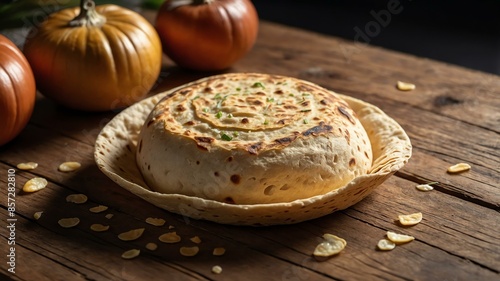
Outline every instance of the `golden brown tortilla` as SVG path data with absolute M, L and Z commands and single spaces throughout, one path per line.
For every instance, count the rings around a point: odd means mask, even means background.
M 126 109 L 118 115 L 103 128 L 96 141 L 95 159 L 98 166 L 105 174 L 124 188 L 151 203 L 166 210 L 195 219 L 203 219 L 220 223 L 240 225 L 267 225 L 295 223 L 323 216 L 342 209 L 349 207 L 363 199 L 390 176 L 405 165 L 411 156 L 411 144 L 408 137 L 400 125 L 375 106 L 350 97 L 337 94 L 343 101 L 349 105 L 366 131 L 371 144 L 371 148 L 373 155 L 373 162 L 369 171 L 358 175 L 344 185 L 328 192 L 310 197 L 282 203 L 246 204 L 231 204 L 199 197 L 174 193 L 168 194 L 154 191 L 146 184 L 136 163 L 136 156 L 137 142 L 141 128 L 157 103 L 166 96 L 187 86 L 182 86 L 144 100 Z M 195 85 L 201 81 L 196 81 L 187 85 Z
M 370 141 L 364 128 L 349 105 L 334 93 L 310 82 L 290 77 L 252 73 L 231 73 L 205 78 L 170 93 L 157 104 L 145 122 L 138 139 L 137 164 L 146 182 L 150 188 L 161 193 L 171 194 L 175 193 L 234 204 L 284 203 L 320 195 L 345 185 L 357 176 L 367 173 L 372 164 L 372 153 Z

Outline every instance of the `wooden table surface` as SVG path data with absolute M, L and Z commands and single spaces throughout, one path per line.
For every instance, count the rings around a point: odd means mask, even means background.
M 293 76 L 317 83 L 329 89 L 361 99 L 378 106 L 401 124 L 412 140 L 413 155 L 408 164 L 365 199 L 352 207 L 321 218 L 293 225 L 256 228 L 224 225 L 184 218 L 155 207 L 121 188 L 98 170 L 93 158 L 94 142 L 99 131 L 117 112 L 90 114 L 67 110 L 40 96 L 31 120 L 20 136 L 0 149 L 1 234 L 3 239 L 0 276 L 18 280 L 348 280 L 500 280 L 500 149 L 500 77 L 437 62 L 266 22 L 261 22 L 258 40 L 252 51 L 227 72 L 262 72 Z M 210 74 L 179 70 L 166 58 L 163 70 L 151 95 Z M 331 233 L 346 239 L 347 246 L 342 253 L 326 261 L 318 262 L 310 255 L 324 233 Z M 386 252 L 376 250 L 376 244 L 389 230 L 412 235 L 416 240 Z M 20 191 L 24 183 L 35 176 L 45 177 L 49 182 L 47 188 L 32 194 L 24 194 Z M 10 218 L 7 206 L 8 169 L 13 169 L 16 186 L 15 213 Z M 397 215 L 423 212 L 423 221 L 418 225 L 404 228 L 395 223 Z M 194 245 L 189 239 L 195 235 L 201 238 L 200 253 L 192 258 L 179 255 L 179 247 Z M 136 241 L 125 242 L 118 239 L 118 234 L 134 228 L 146 228 L 144 235 Z M 180 244 L 164 244 L 158 241 L 158 236 L 169 231 L 171 227 L 184 239 Z M 469 163 L 473 168 L 469 171 L 455 175 L 445 173 L 448 167 L 459 162 Z M 56 169 L 64 161 L 77 161 L 83 164 L 77 172 L 63 173 Z M 58 219 L 71 216 L 80 217 L 81 223 L 74 228 L 66 229 L 58 226 Z M 75 193 L 85 193 L 89 199 L 85 204 L 67 203 L 65 197 Z M 412 82 L 417 86 L 413 92 L 400 92 L 394 87 L 397 80 Z M 121 253 L 132 248 L 141 249 L 141 256 L 131 260 L 121 259 Z M 30 171 L 17 170 L 16 164 L 28 161 L 40 163 L 37 169 Z M 419 192 L 414 186 L 433 181 L 439 182 L 431 192 Z M 145 223 L 147 217 L 165 218 L 167 224 L 161 228 Z M 88 228 L 95 223 L 107 224 L 111 228 L 105 232 L 94 232 Z M 15 249 L 15 274 L 8 271 L 11 252 L 10 246 Z M 100 214 L 91 213 L 88 208 L 104 204 L 110 209 Z M 227 254 L 217 257 L 212 255 L 213 247 L 224 247 Z M 147 242 L 158 242 L 157 251 L 146 250 Z M 220 265 L 224 271 L 218 275 L 211 272 L 213 265 Z M 43 211 L 42 218 L 34 220 L 33 213 Z M 6 228 L 13 223 L 15 228 Z

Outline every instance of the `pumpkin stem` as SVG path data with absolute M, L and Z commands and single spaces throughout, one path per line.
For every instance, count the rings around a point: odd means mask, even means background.
M 106 18 L 98 13 L 95 9 L 95 2 L 92 0 L 81 0 L 80 5 L 80 11 L 79 15 L 69 22 L 69 25 L 73 27 L 86 26 L 102 26 L 106 22 Z

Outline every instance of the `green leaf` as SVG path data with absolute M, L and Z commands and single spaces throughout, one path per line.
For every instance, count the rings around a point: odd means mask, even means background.
M 259 88 L 265 89 L 265 86 L 260 82 L 256 82 L 251 86 L 254 88 L 261 87 Z
M 221 139 L 227 141 L 231 141 L 233 138 L 230 136 L 224 133 L 221 134 Z

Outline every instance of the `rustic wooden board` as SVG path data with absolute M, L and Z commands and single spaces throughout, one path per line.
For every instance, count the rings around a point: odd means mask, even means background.
M 276 261 L 271 262 L 275 271 L 287 275 L 298 272 L 302 275 L 313 274 L 309 271 L 318 271 L 336 278 L 362 278 L 368 276 L 379 277 L 381 281 L 398 277 L 399 262 L 413 264 L 410 276 L 417 277 L 423 270 L 449 277 L 459 265 L 464 271 L 459 274 L 473 272 L 472 277 L 493 277 L 488 270 L 478 270 L 477 265 L 486 268 L 499 268 L 498 260 L 494 258 L 500 252 L 500 247 L 495 239 L 499 235 L 487 223 L 496 219 L 496 212 L 468 202 L 456 202 L 454 197 L 439 193 L 422 193 L 414 190 L 414 183 L 401 179 L 394 178 L 368 198 L 349 210 L 299 225 L 257 229 L 227 226 L 193 220 L 185 221 L 182 217 L 166 213 L 150 206 L 138 198 L 122 198 L 116 195 L 124 192 L 117 186 L 110 187 L 112 195 L 106 197 L 108 189 L 97 195 L 104 185 L 93 186 L 97 191 L 85 184 L 73 190 L 54 184 L 36 194 L 20 195 L 18 206 L 20 215 L 38 225 L 33 238 L 26 238 L 36 252 L 53 251 L 58 248 L 60 259 L 74 258 L 77 265 L 79 257 L 91 255 L 96 260 L 100 260 L 100 256 L 112 256 L 117 259 L 130 243 L 123 243 L 116 238 L 117 234 L 133 228 L 146 227 L 152 234 L 132 245 L 141 249 L 147 241 L 155 241 L 157 236 L 163 232 L 144 223 L 144 219 L 149 216 L 166 218 L 170 225 L 176 225 L 175 229 L 187 237 L 198 235 L 211 247 L 224 246 L 236 256 L 229 259 L 233 262 L 242 259 L 247 266 L 248 249 L 254 249 L 265 254 L 255 259 L 263 262 L 271 256 L 302 267 L 285 267 L 280 270 Z M 352 250 L 340 256 L 325 263 L 317 263 L 311 259 L 310 252 L 323 232 L 334 232 L 343 237 L 350 237 L 349 246 Z M 417 236 L 417 241 L 397 248 L 405 258 L 397 254 L 396 250 L 389 255 L 375 251 L 374 245 L 384 234 L 386 230 L 393 230 Z M 421 211 L 426 215 L 425 222 L 413 228 L 405 229 L 398 226 L 393 221 L 397 214 Z M 82 221 L 78 231 L 61 229 L 56 223 L 57 219 L 66 216 L 79 216 Z M 92 201 L 82 206 L 65 202 L 65 197 L 70 194 L 81 192 L 82 188 Z M 387 269 L 381 272 L 379 268 L 366 267 L 362 270 L 354 270 L 348 265 L 367 264 L 378 254 L 377 260 L 384 259 Z M 90 214 L 88 208 L 102 203 L 111 207 L 106 213 L 116 214 L 108 224 L 103 214 Z M 113 225 L 112 231 L 96 234 L 88 230 L 89 225 L 96 222 Z M 153 253 L 168 261 L 175 260 L 180 257 L 169 251 Z M 35 223 L 31 217 L 34 212 L 44 210 L 42 218 Z M 56 163 L 42 173 L 57 175 Z M 21 184 L 32 176 L 24 171 L 18 178 Z M 437 206 L 451 206 L 452 214 L 444 213 Z M 462 264 L 463 257 L 472 261 L 469 271 Z M 81 179 L 89 175 L 84 173 L 71 176 Z M 453 216 L 459 216 L 462 224 L 454 223 Z M 445 260 L 448 266 L 444 267 L 436 261 Z M 97 203 L 92 200 L 93 195 L 100 199 Z M 64 255 L 67 250 L 73 251 L 71 255 Z M 347 268 L 344 273 L 336 267 Z M 469 226 L 473 223 L 477 225 L 473 230 Z M 45 248 L 37 249 L 40 242 Z M 99 246 L 92 246 L 95 239 Z M 33 233 L 20 227 L 23 232 Z M 442 229 L 451 228 L 443 234 Z M 50 230 L 56 233 L 41 233 Z M 106 278 L 115 278 L 101 273 Z M 76 160 L 85 161 L 81 156 Z M 134 207 L 126 208 L 133 202 Z M 130 196 L 126 191 L 123 197 Z M 83 269 L 74 269 L 80 273 Z M 238 268 L 237 264 L 228 263 Z M 104 176 L 97 174 L 96 178 Z M 316 280 L 318 276 L 312 275 Z M 68 239 L 63 236 L 73 237 Z
M 40 96 L 31 122 L 16 140 L 0 148 L 0 186 L 7 187 L 7 170 L 20 162 L 35 161 L 41 165 L 33 171 L 15 171 L 18 191 L 26 180 L 41 175 L 49 180 L 48 188 L 33 194 L 16 193 L 16 240 L 17 266 L 15 275 L 8 272 L 5 264 L 1 267 L 0 276 L 17 280 L 496 280 L 500 278 L 500 235 L 498 231 L 500 202 L 500 154 L 498 149 L 500 130 L 500 77 L 441 63 L 265 22 L 262 22 L 257 46 L 228 72 L 264 72 L 287 75 L 306 79 L 338 92 L 356 97 L 379 106 L 406 129 L 414 145 L 413 156 L 409 164 L 364 200 L 351 208 L 314 220 L 294 225 L 257 228 L 229 226 L 189 219 L 157 208 L 119 187 L 98 170 L 93 160 L 93 144 L 100 130 L 116 113 L 84 113 L 67 110 Z M 194 73 L 177 68 L 166 58 L 164 68 L 151 95 L 214 73 Z M 348 246 L 340 255 L 323 262 L 315 261 L 310 254 L 325 232 L 333 233 L 347 240 Z M 376 251 L 376 244 L 388 229 L 415 236 L 416 240 L 388 252 Z M 404 228 L 395 223 L 396 215 L 419 211 L 424 214 L 424 219 L 419 225 Z M 202 239 L 200 255 L 190 258 L 182 257 L 178 252 L 179 246 L 194 245 L 188 238 L 198 236 Z M 146 228 L 144 235 L 136 241 L 123 242 L 116 237 L 119 233 L 136 228 Z M 469 162 L 473 167 L 471 171 L 457 175 L 446 174 L 446 167 L 457 162 Z M 183 239 L 182 243 L 169 245 L 158 242 L 158 235 L 175 230 Z M 60 173 L 57 168 L 63 161 L 80 161 L 82 169 L 71 173 Z M 63 229 L 57 223 L 58 218 L 78 216 L 82 222 L 73 229 Z M 66 195 L 84 192 L 90 200 L 82 205 L 65 202 Z M 400 92 L 394 87 L 397 80 L 415 83 L 418 89 L 410 92 Z M 439 180 L 434 191 L 425 193 L 415 190 L 415 184 Z M 123 260 L 119 255 L 130 248 L 142 249 L 141 256 L 133 260 Z M 146 217 L 162 217 L 168 222 L 164 227 L 156 227 L 145 223 Z M 97 233 L 88 229 L 92 223 L 110 224 L 110 231 Z M 88 209 L 100 204 L 110 207 L 105 213 L 92 214 Z M 211 256 L 213 247 L 226 247 L 226 255 L 219 257 Z M 0 216 L 4 222 L 8 219 L 6 200 L 2 200 Z M 155 252 L 144 248 L 146 242 L 155 242 L 160 246 Z M 211 273 L 212 265 L 222 265 L 223 273 L 219 275 Z M 35 211 L 45 211 L 39 221 L 32 218 Z M 5 239 L 10 235 L 4 226 L 0 234 Z M 1 198 L 7 198 L 6 187 L 0 190 Z M 103 217 L 109 213 L 115 215 L 110 219 Z

